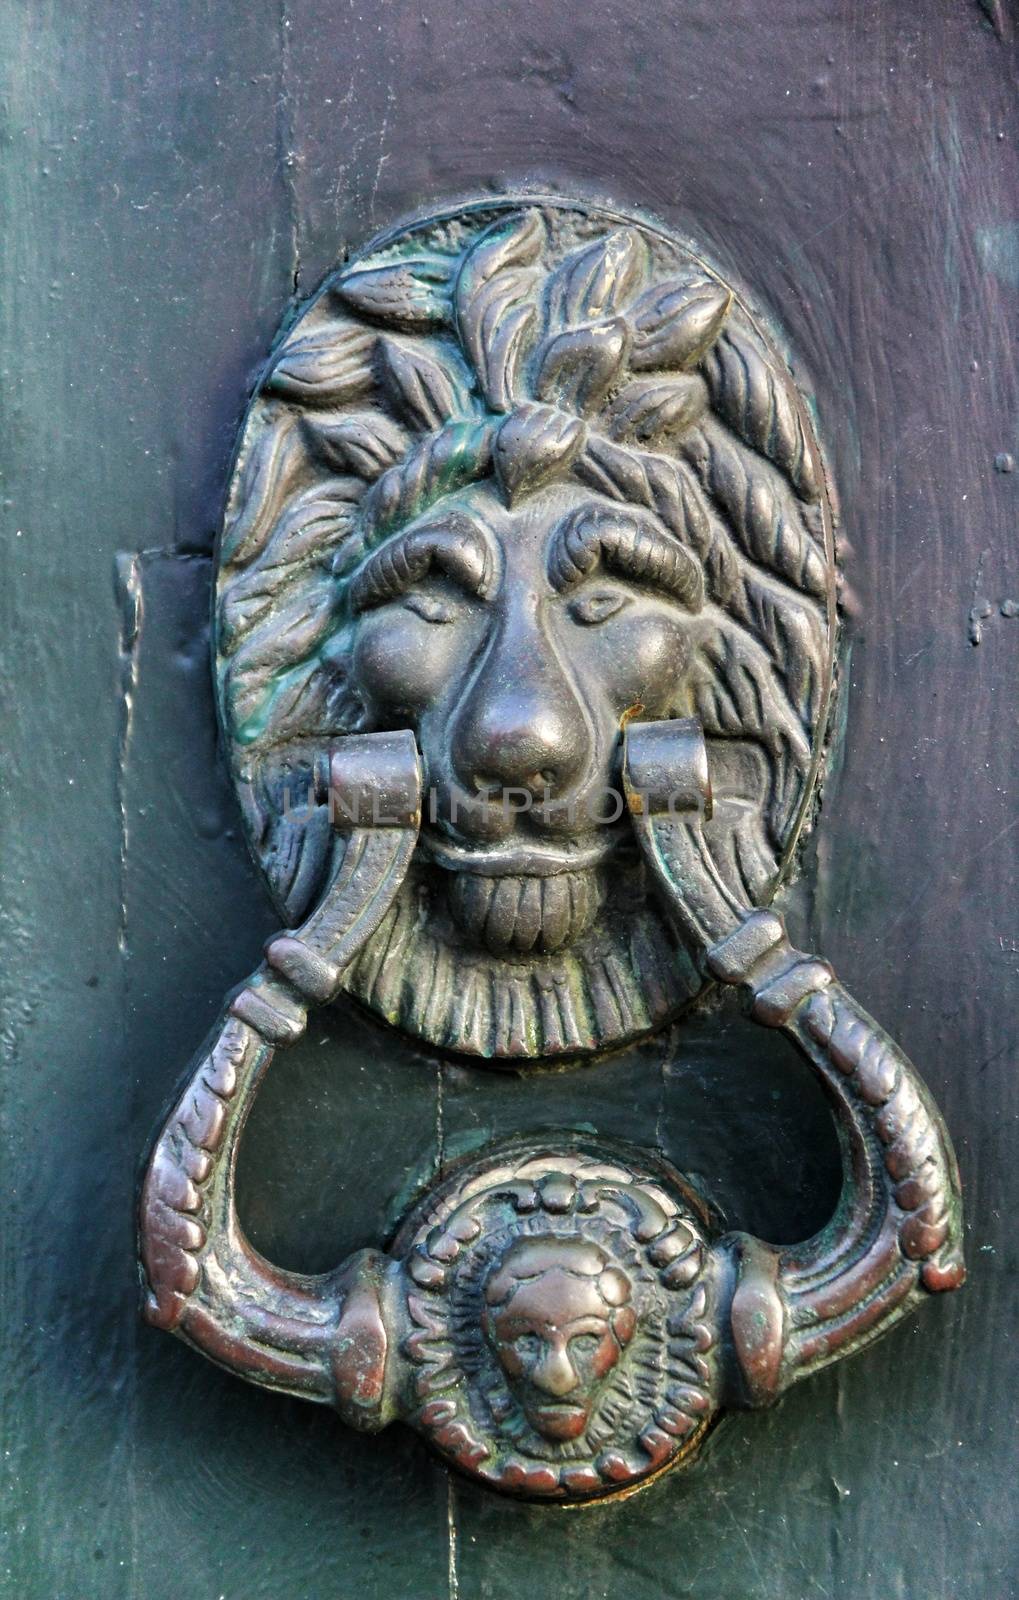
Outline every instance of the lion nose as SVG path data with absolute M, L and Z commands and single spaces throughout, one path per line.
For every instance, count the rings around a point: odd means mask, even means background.
M 493 643 L 453 726 L 451 752 L 460 783 L 468 793 L 497 793 L 512 788 L 557 797 L 568 794 L 586 769 L 590 756 L 590 736 L 579 700 L 553 648 L 535 620 L 528 627 L 517 617 L 503 626 Z
M 570 1360 L 564 1343 L 546 1347 L 545 1353 L 530 1373 L 532 1383 L 544 1392 L 556 1398 L 563 1398 L 568 1395 L 578 1386 L 579 1377 Z

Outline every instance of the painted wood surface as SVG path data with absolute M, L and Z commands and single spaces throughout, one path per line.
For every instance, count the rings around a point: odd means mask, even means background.
M 915 8 L 838 0 L 534 7 L 348 3 L 10 0 L 3 19 L 2 320 L 4 595 L 3 1053 L 3 1592 L 39 1600 L 251 1600 L 266 1596 L 457 1600 L 897 1596 L 935 1600 L 1019 1594 L 1012 1497 L 1016 1473 L 1017 973 L 1016 675 L 1019 664 L 1019 362 L 1019 188 L 1016 14 L 1006 3 Z M 626 1503 L 567 1515 L 497 1501 L 449 1480 L 408 1432 L 361 1439 L 316 1410 L 249 1390 L 138 1323 L 132 1212 L 141 1151 L 225 990 L 252 967 L 273 919 L 245 853 L 217 746 L 206 653 L 211 551 L 237 422 L 280 320 L 350 246 L 408 212 L 529 181 L 638 207 L 697 237 L 783 320 L 813 382 L 841 493 L 851 598 L 845 733 L 805 877 L 785 898 L 795 936 L 824 953 L 923 1069 L 955 1135 L 967 1192 L 971 1284 L 853 1363 L 798 1389 L 773 1412 L 726 1422 L 696 1468 Z M 619 1058 L 526 1082 L 429 1058 L 351 1010 L 321 1021 L 265 1088 L 245 1150 L 243 1189 L 253 1239 L 291 1266 L 319 1267 L 379 1238 L 441 1159 L 513 1128 L 582 1125 L 657 1146 L 703 1181 L 734 1222 L 779 1240 L 820 1222 L 834 1192 L 835 1155 L 826 1112 L 783 1047 L 717 1005 Z

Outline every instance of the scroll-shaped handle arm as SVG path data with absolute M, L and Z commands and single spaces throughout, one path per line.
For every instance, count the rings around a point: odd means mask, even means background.
M 412 733 L 353 736 L 336 748 L 323 781 L 328 783 L 339 827 L 326 883 L 316 908 L 300 928 L 270 940 L 263 965 L 234 994 L 191 1070 L 186 1085 L 156 1141 L 143 1182 L 140 1210 L 140 1250 L 145 1276 L 145 1316 L 155 1325 L 177 1333 L 227 1369 L 267 1387 L 336 1405 L 354 1425 L 377 1426 L 382 1422 L 387 1337 L 382 1307 L 389 1261 L 378 1252 L 362 1251 L 329 1275 L 307 1276 L 284 1271 L 265 1260 L 246 1239 L 234 1206 L 234 1180 L 240 1136 L 263 1076 L 277 1051 L 302 1037 L 310 1006 L 336 998 L 344 970 L 385 917 L 406 874 L 420 823 L 421 770 Z
M 736 1262 L 730 1314 L 731 1335 L 739 1372 L 734 1399 L 760 1404 L 772 1398 L 792 1381 L 875 1338 L 928 1292 L 956 1288 L 964 1279 L 958 1170 L 947 1131 L 929 1092 L 907 1057 L 836 979 L 829 964 L 791 948 L 779 915 L 740 904 L 718 872 L 701 825 L 711 810 L 706 751 L 699 724 L 688 720 L 628 727 L 623 777 L 636 830 L 667 905 L 713 979 L 740 987 L 755 1021 L 784 1030 L 811 1064 L 835 1109 L 843 1152 L 844 1173 L 842 1198 L 831 1222 L 814 1237 L 794 1247 L 776 1248 L 743 1234 L 722 1241 Z

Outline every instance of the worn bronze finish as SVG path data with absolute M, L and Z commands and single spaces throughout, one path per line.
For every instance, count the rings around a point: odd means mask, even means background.
M 655 1028 L 702 987 L 696 952 L 663 912 L 620 814 L 618 729 L 630 718 L 698 716 L 709 741 L 717 797 L 709 847 L 733 893 L 750 905 L 769 900 L 809 815 L 829 711 L 835 614 L 832 515 L 822 458 L 809 413 L 761 316 L 690 247 L 646 224 L 568 201 L 526 199 L 481 204 L 395 230 L 331 276 L 274 353 L 244 426 L 219 555 L 217 634 L 219 700 L 234 775 L 252 845 L 286 921 L 298 922 L 319 894 L 332 832 L 313 769 L 320 747 L 350 731 L 411 727 L 422 751 L 427 791 L 419 850 L 386 918 L 344 975 L 342 987 L 392 1023 L 440 1048 L 512 1062 L 595 1051 Z
M 833 609 L 830 513 L 816 441 L 784 365 L 743 301 L 696 257 L 652 229 L 558 201 L 472 208 L 395 233 L 331 280 L 278 350 L 246 425 L 220 559 L 218 639 L 221 703 L 236 777 L 255 848 L 290 922 L 231 1000 L 154 1147 L 140 1201 L 146 1317 L 257 1384 L 327 1403 L 363 1430 L 399 1419 L 414 1425 L 450 1465 L 505 1493 L 571 1504 L 630 1490 L 692 1455 L 723 1408 L 769 1404 L 795 1380 L 868 1343 L 927 1295 L 963 1282 L 959 1181 L 947 1132 L 915 1068 L 837 981 L 828 962 L 793 949 L 768 901 L 807 817 L 829 711 Z M 828 1094 L 843 1148 L 843 1193 L 830 1223 L 811 1239 L 782 1248 L 724 1227 L 667 1163 L 603 1139 L 560 1135 L 500 1142 L 445 1173 L 418 1200 L 388 1251 L 364 1249 L 324 1276 L 303 1276 L 271 1266 L 246 1240 L 234 1206 L 234 1173 L 243 1125 L 273 1054 L 302 1036 L 310 1007 L 349 992 L 427 1040 L 484 1056 L 533 1059 L 597 1048 L 648 1029 L 712 981 L 738 987 L 753 1020 L 787 1034 Z
M 743 1233 L 721 1233 L 690 1186 L 661 1163 L 603 1142 L 519 1140 L 486 1150 L 422 1197 L 388 1253 L 364 1249 L 327 1276 L 302 1278 L 267 1264 L 246 1242 L 234 1208 L 233 1176 L 242 1125 L 274 1051 L 300 1037 L 310 1002 L 326 1002 L 399 890 L 417 836 L 420 771 L 412 734 L 362 736 L 333 754 L 330 765 L 358 773 L 360 806 L 371 806 L 371 756 L 377 756 L 376 794 L 404 796 L 385 823 L 351 825 L 336 847 L 330 884 L 319 906 L 298 932 L 269 943 L 266 966 L 235 996 L 156 1144 L 142 1196 L 141 1229 L 149 1321 L 176 1332 L 232 1371 L 271 1388 L 332 1404 L 353 1425 L 373 1430 L 398 1417 L 417 1427 L 450 1464 L 497 1489 L 541 1499 L 582 1501 L 631 1488 L 693 1454 L 720 1408 L 770 1403 L 792 1382 L 870 1341 L 929 1293 L 957 1287 L 963 1276 L 958 1178 L 948 1137 L 928 1093 L 908 1060 L 836 981 L 829 965 L 791 948 L 777 914 L 740 905 L 723 881 L 701 828 L 709 794 L 703 737 L 696 722 L 630 726 L 623 770 L 634 826 L 666 905 L 701 951 L 705 976 L 743 989 L 753 1019 L 784 1030 L 806 1058 L 831 1099 L 844 1147 L 844 1192 L 830 1225 L 802 1244 L 779 1249 Z

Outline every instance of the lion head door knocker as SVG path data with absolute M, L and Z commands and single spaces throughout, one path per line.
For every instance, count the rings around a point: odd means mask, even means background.
M 524 199 L 469 207 L 398 230 L 332 276 L 276 349 L 245 422 L 220 550 L 216 642 L 220 713 L 249 837 L 287 926 L 234 997 L 157 1141 L 143 1187 L 140 1224 L 147 1316 L 253 1382 L 334 1405 L 356 1427 L 407 1420 L 455 1467 L 507 1492 L 571 1502 L 626 1489 L 691 1456 L 721 1408 L 768 1403 L 793 1381 L 869 1341 L 923 1298 L 963 1281 L 958 1177 L 946 1130 L 917 1072 L 819 960 L 794 950 L 769 902 L 810 814 L 830 712 L 835 616 L 832 518 L 818 440 L 778 348 L 743 299 L 688 248 L 653 227 L 568 201 Z M 570 1136 L 501 1143 L 447 1173 L 418 1203 L 387 1252 L 364 1249 L 328 1276 L 296 1276 L 268 1264 L 248 1245 L 234 1209 L 233 1176 L 243 1121 L 274 1051 L 301 1036 L 309 1008 L 351 993 L 381 1017 L 438 1048 L 506 1063 L 581 1055 L 653 1030 L 712 981 L 739 986 L 752 1017 L 792 1038 L 829 1095 L 844 1149 L 844 1193 L 831 1223 L 801 1245 L 777 1247 L 722 1227 L 686 1182 L 656 1156 Z

